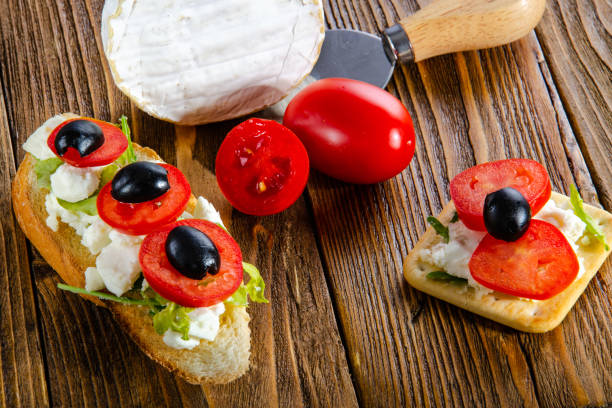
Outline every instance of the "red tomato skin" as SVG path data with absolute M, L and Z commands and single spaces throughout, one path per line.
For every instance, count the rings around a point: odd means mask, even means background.
M 576 278 L 579 268 L 577 256 L 564 235 L 553 225 L 544 221 L 532 219 L 529 228 L 523 236 L 514 242 L 508 242 L 496 239 L 488 234 L 483 239 L 472 255 L 469 264 L 470 273 L 475 280 L 487 288 L 511 295 L 538 300 L 548 299 L 561 292 L 569 286 Z
M 274 121 L 255 118 L 251 118 L 233 128 L 225 138 L 218 151 L 215 164 L 216 176 L 221 191 L 234 208 L 246 214 L 261 216 L 270 215 L 283 211 L 294 203 L 302 193 L 307 183 L 309 172 L 309 161 L 307 153 L 302 143 L 292 131 Z M 267 190 L 262 192 L 256 190 L 257 183 L 262 180 L 267 182 Z
M 120 128 L 112 124 L 94 119 L 85 117 L 79 117 L 64 121 L 52 131 L 47 140 L 48 145 L 55 155 L 69 164 L 76 167 L 91 167 L 107 165 L 115 161 L 128 147 L 128 142 L 126 137 Z M 67 124 L 77 120 L 87 120 L 95 123 L 102 129 L 105 139 L 104 144 L 95 151 L 85 157 L 81 157 L 79 152 L 70 146 L 63 156 L 59 156 L 55 147 L 55 139 L 61 128 Z
M 305 88 L 295 96 L 289 104 L 284 115 L 283 124 L 291 129 L 304 143 L 313 167 L 330 176 L 346 182 L 361 184 L 368 184 L 380 182 L 395 176 L 406 168 L 412 159 L 415 148 L 415 136 L 411 117 L 401 101 L 382 89 L 361 81 L 342 78 L 330 78 L 317 81 Z
M 159 165 L 168 170 L 168 180 L 170 188 L 167 192 L 153 200 L 141 203 L 123 203 L 114 199 L 111 194 L 112 182 L 107 183 L 100 191 L 96 203 L 99 216 L 107 224 L 123 233 L 130 235 L 143 235 L 154 231 L 164 225 L 175 221 L 184 211 L 191 196 L 191 188 L 184 174 L 174 166 L 163 163 Z
M 223 229 L 209 221 L 197 219 L 186 219 L 164 226 L 159 230 L 148 235 L 144 239 L 139 252 L 139 261 L 145 278 L 153 290 L 166 299 L 185 307 L 209 307 L 226 299 L 236 291 L 242 282 L 243 277 L 242 254 L 239 246 L 233 238 Z M 165 251 L 165 242 L 171 230 L 179 225 L 187 225 L 198 229 L 207 235 L 213 242 L 219 251 L 221 262 L 219 272 L 215 275 L 208 275 L 202 280 L 191 279 L 181 274 L 170 264 Z
M 469 228 L 473 230 L 486 231 L 483 215 L 484 200 L 487 194 L 506 187 L 512 187 L 518 190 L 527 200 L 531 208 L 532 216 L 537 214 L 550 198 L 551 194 L 551 183 L 545 168 L 538 162 L 527 159 L 506 159 L 477 165 L 460 173 L 450 181 L 450 194 L 456 208 L 457 213 L 461 221 Z

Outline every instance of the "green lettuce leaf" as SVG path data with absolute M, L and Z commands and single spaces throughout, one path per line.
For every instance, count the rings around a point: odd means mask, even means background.
M 575 185 L 572 184 L 570 187 L 570 202 L 573 208 L 574 214 L 579 218 L 586 224 L 586 231 L 596 239 L 601 242 L 604 246 L 606 251 L 609 250 L 609 247 L 602 232 L 598 227 L 596 221 L 592 219 L 590 215 L 585 212 L 583 205 L 583 201 Z
M 56 158 L 49 158 L 51 159 L 41 160 L 37 161 L 34 167 L 34 170 L 37 177 L 38 188 L 45 188 L 50 189 L 50 177 L 57 169 L 62 163 L 63 165 L 63 160 Z
M 449 231 L 448 227 L 444 226 L 438 219 L 432 216 L 428 216 L 430 217 L 427 217 L 427 222 L 433 227 L 437 234 L 441 236 L 446 244 L 449 242 Z
M 189 340 L 190 319 L 188 315 L 193 309 L 180 306 L 163 298 L 151 289 L 147 289 L 148 295 L 140 299 L 113 295 L 108 293 L 96 291 L 88 291 L 84 289 L 59 283 L 57 288 L 74 293 L 94 296 L 104 300 L 108 300 L 130 305 L 147 306 L 151 308 L 151 314 L 153 318 L 153 326 L 157 333 L 161 335 L 169 329 L 181 334 L 184 340 Z
M 134 150 L 131 138 L 131 132 L 127 122 L 127 118 L 124 114 L 120 119 L 120 126 L 128 141 L 128 146 L 126 150 L 116 161 L 117 164 L 122 167 L 128 164 L 136 162 L 137 158 Z
M 427 274 L 426 278 L 434 280 L 441 281 L 449 282 L 457 284 L 466 284 L 468 279 L 457 277 L 446 272 L 441 270 L 439 271 L 433 271 Z
M 75 212 L 82 212 L 88 215 L 97 215 L 97 208 L 96 204 L 97 200 L 97 194 L 96 194 L 86 199 L 79 201 L 75 202 L 71 202 L 63 200 L 64 199 L 57 198 L 58 203 L 64 208 L 70 211 Z
M 168 329 L 180 333 L 183 340 L 189 340 L 190 319 L 188 315 L 193 309 L 182 307 L 172 302 L 168 302 L 165 308 L 158 312 L 153 317 L 153 326 L 157 333 L 161 335 L 165 333 Z
M 243 262 L 243 268 L 250 278 L 246 284 L 242 283 L 236 292 L 224 301 L 238 306 L 246 306 L 248 303 L 248 297 L 250 297 L 252 301 L 260 303 L 270 303 L 265 297 L 265 283 L 259 271 L 254 265 Z

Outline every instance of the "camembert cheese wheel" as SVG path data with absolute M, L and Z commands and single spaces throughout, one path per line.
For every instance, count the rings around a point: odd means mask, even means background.
M 155 117 L 179 124 L 192 125 L 226 120 L 254 112 L 279 101 L 309 73 L 316 62 L 324 36 L 323 10 L 321 0 L 106 0 L 102 15 L 102 38 L 105 52 L 115 83 L 140 108 Z

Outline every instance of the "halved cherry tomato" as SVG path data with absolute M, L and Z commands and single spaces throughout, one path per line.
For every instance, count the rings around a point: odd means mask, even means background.
M 472 167 L 462 172 L 453 178 L 450 184 L 450 194 L 460 219 L 468 228 L 482 231 L 486 230 L 483 215 L 484 202 L 487 194 L 508 187 L 512 187 L 519 191 L 529 203 L 533 216 L 544 206 L 551 196 L 551 184 L 546 170 L 540 163 L 527 159 L 510 159 L 485 163 Z
M 329 78 L 320 80 L 306 87 L 291 100 L 284 114 L 283 124 L 292 130 L 305 145 L 313 167 L 330 176 L 346 182 L 365 184 L 380 182 L 396 175 L 406 168 L 412 159 L 415 148 L 415 136 L 411 118 L 403 103 L 386 91 L 373 85 L 360 81 L 342 78 Z
M 152 200 L 135 204 L 119 202 L 112 197 L 111 193 L 112 183 L 107 183 L 101 190 L 97 199 L 97 209 L 102 220 L 112 227 L 126 234 L 133 235 L 141 235 L 149 233 L 168 223 L 175 221 L 183 212 L 189 200 L 191 193 L 191 188 L 186 178 L 180 170 L 170 164 L 159 164 L 168 171 L 168 180 L 170 187 L 164 194 Z
M 240 285 L 243 277 L 242 254 L 239 246 L 227 232 L 215 224 L 205 220 L 195 219 L 187 219 L 167 225 L 161 229 L 146 236 L 142 244 L 139 254 L 139 260 L 145 278 L 153 290 L 166 299 L 186 307 L 204 307 L 211 306 L 226 299 L 234 293 Z M 181 274 L 170 264 L 165 251 L 165 245 L 168 235 L 173 228 L 181 225 L 186 225 L 196 228 L 208 236 L 213 242 L 217 248 L 221 259 L 219 272 L 214 275 L 207 275 L 201 280 L 191 279 Z
M 268 215 L 280 212 L 295 202 L 304 190 L 308 178 L 309 168 L 309 161 L 307 153 L 302 143 L 289 129 L 271 120 L 253 118 L 241 123 L 230 131 L 221 145 L 217 154 L 215 163 L 217 180 L 222 193 L 235 208 L 244 213 L 254 215 Z
M 474 279 L 485 287 L 508 294 L 521 297 L 540 300 L 547 299 L 561 292 L 574 281 L 577 275 L 579 266 L 576 254 L 561 231 L 551 224 L 540 220 L 532 220 L 529 227 L 525 234 L 515 242 L 509 242 L 498 240 L 487 234 L 480 243 L 474 252 L 469 262 L 470 273 Z
M 69 164 L 76 167 L 90 167 L 101 166 L 109 164 L 116 160 L 128 147 L 128 141 L 121 129 L 114 125 L 109 123 L 90 118 L 80 117 L 67 120 L 54 129 L 47 140 L 47 144 L 54 154 Z M 55 147 L 55 139 L 61 128 L 67 124 L 77 120 L 87 120 L 95 123 L 101 128 L 105 139 L 103 145 L 93 152 L 83 157 L 80 154 L 76 149 L 69 147 L 64 156 L 59 156 Z

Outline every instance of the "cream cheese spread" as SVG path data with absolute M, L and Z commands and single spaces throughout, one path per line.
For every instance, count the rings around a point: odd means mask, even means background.
M 460 221 L 448 224 L 449 232 L 449 243 L 439 242 L 431 248 L 422 249 L 419 255 L 420 260 L 443 270 L 451 275 L 466 279 L 468 286 L 473 288 L 481 295 L 494 291 L 476 282 L 471 275 L 468 264 L 473 253 L 487 232 L 470 230 Z M 576 252 L 587 225 L 578 217 L 574 213 L 572 207 L 562 208 L 551 198 L 546 204 L 533 218 L 551 223 L 560 230 Z M 583 257 L 578 256 L 579 268 L 577 279 L 584 273 Z

